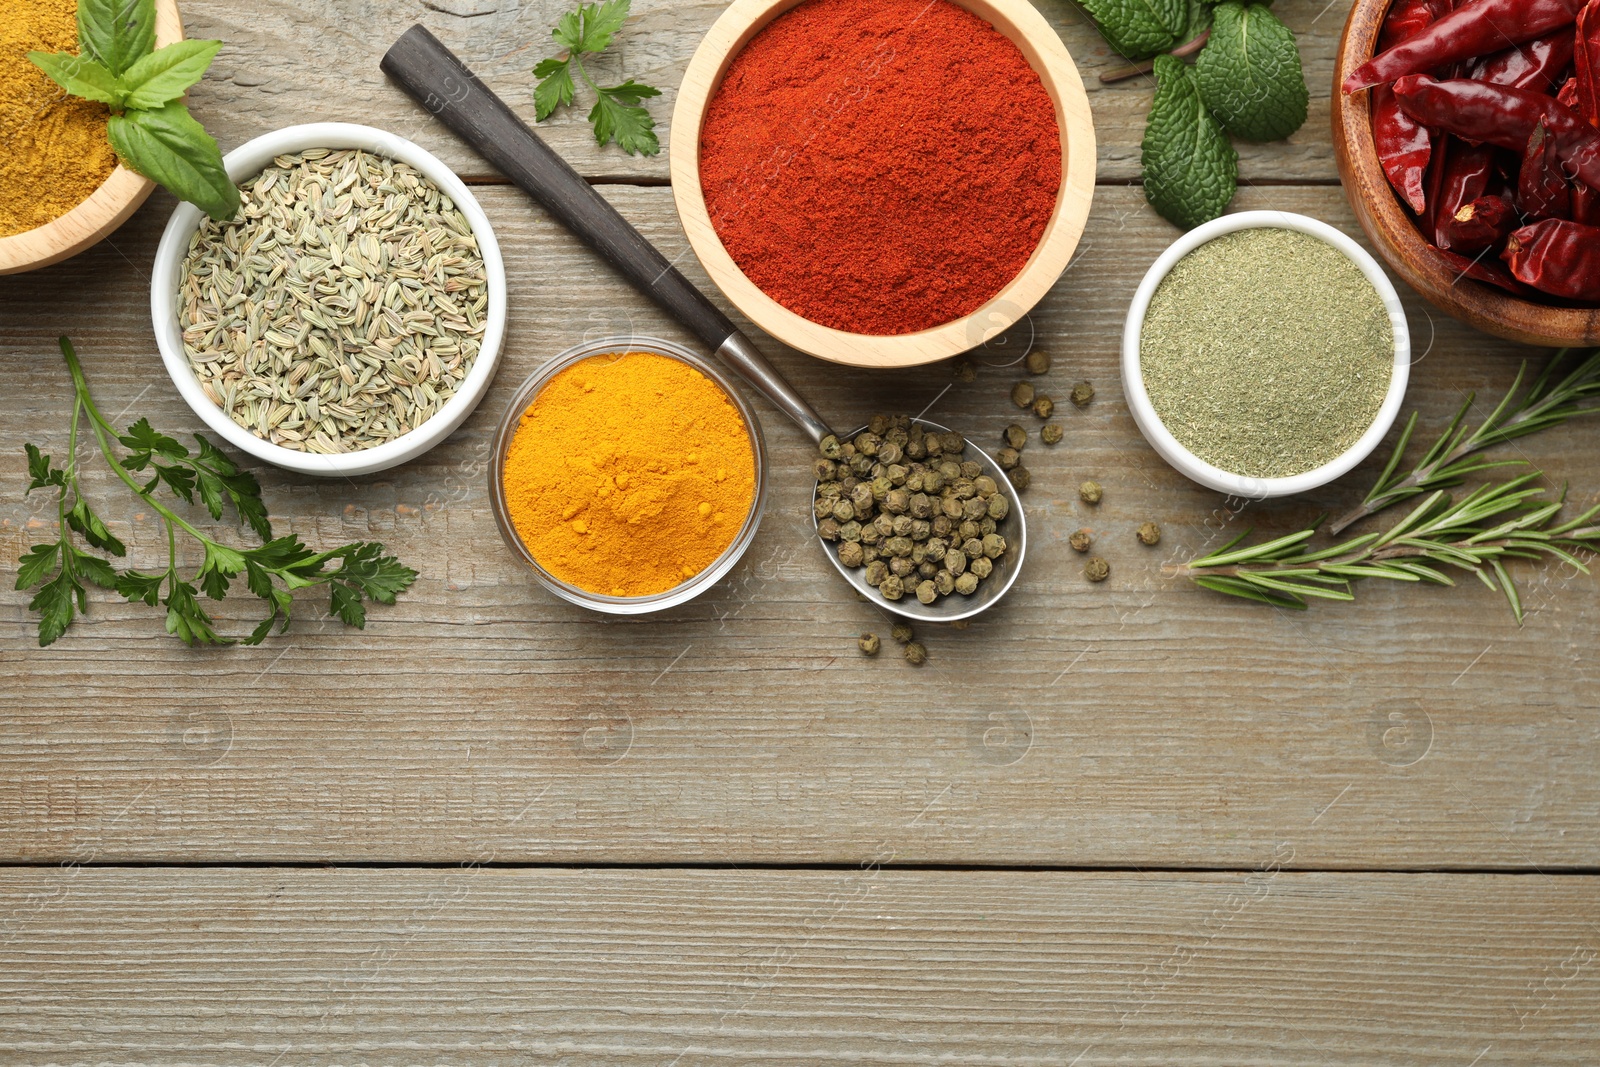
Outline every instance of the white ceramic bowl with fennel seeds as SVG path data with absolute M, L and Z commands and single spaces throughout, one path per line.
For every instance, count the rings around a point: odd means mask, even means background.
M 314 123 L 287 127 L 253 139 L 223 157 L 228 175 L 237 183 L 248 182 L 279 158 L 313 149 L 356 149 L 409 165 L 447 196 L 468 222 L 484 265 L 488 300 L 480 346 L 471 368 L 452 395 L 430 418 L 396 438 L 366 449 L 330 454 L 299 451 L 264 440 L 237 422 L 205 393 L 185 349 L 179 299 L 180 278 L 193 236 L 206 218 L 200 208 L 181 202 L 168 223 L 159 244 L 152 273 L 152 316 L 158 346 L 167 370 L 183 398 L 209 428 L 233 446 L 254 457 L 295 472 L 324 477 L 355 476 L 379 471 L 413 460 L 444 440 L 472 413 L 485 394 L 497 368 L 507 321 L 507 285 L 501 253 L 486 215 L 466 185 L 439 159 L 410 141 L 382 130 L 353 123 Z
M 1411 347 L 1407 320 L 1396 289 L 1375 259 L 1350 237 L 1324 222 L 1302 215 L 1282 211 L 1258 210 L 1225 215 L 1193 229 L 1173 243 L 1148 270 L 1136 292 L 1127 316 L 1123 336 L 1121 365 L 1123 384 L 1131 413 L 1148 443 L 1174 468 L 1197 483 L 1243 499 L 1278 497 L 1309 491 L 1341 477 L 1367 458 L 1390 430 L 1400 410 L 1409 378 Z M 1372 422 L 1356 442 L 1335 458 L 1308 471 L 1284 477 L 1253 477 L 1225 470 L 1197 456 L 1177 440 L 1158 415 L 1145 385 L 1140 356 L 1142 331 L 1153 296 L 1174 266 L 1191 252 L 1219 236 L 1246 229 L 1286 229 L 1314 236 L 1336 249 L 1357 266 L 1378 295 L 1388 315 L 1394 338 L 1394 355 L 1388 388 Z

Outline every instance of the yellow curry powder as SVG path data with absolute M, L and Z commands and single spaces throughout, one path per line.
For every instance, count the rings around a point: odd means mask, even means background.
M 554 375 L 523 414 L 507 454 L 504 476 L 508 509 L 521 540 L 542 567 L 565 582 L 594 593 L 630 597 L 662 593 L 703 571 L 731 544 L 747 517 L 755 494 L 755 462 L 748 430 L 737 408 L 719 385 L 683 362 L 653 353 L 632 352 L 592 356 Z
M 118 161 L 105 136 L 109 112 L 105 105 L 69 96 L 28 60 L 28 51 L 77 53 L 76 0 L 0 0 L 0 238 L 39 227 L 70 211 L 95 191 L 112 172 Z

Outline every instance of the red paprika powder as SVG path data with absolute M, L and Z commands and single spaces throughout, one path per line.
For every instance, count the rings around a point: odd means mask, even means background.
M 770 23 L 736 56 L 707 111 L 700 142 L 700 178 L 711 217 L 726 250 L 749 279 L 779 303 L 809 320 L 847 332 L 900 335 L 931 328 L 975 312 L 1016 276 L 1034 251 L 1053 212 L 1061 180 L 1061 144 L 1054 106 L 1040 79 L 1015 44 L 983 20 L 948 0 L 807 0 Z

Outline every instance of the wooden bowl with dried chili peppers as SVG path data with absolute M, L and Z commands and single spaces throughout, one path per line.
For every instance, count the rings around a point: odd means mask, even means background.
M 1600 0 L 1356 0 L 1344 32 L 1335 72 L 1333 118 L 1335 153 L 1346 193 L 1361 225 L 1387 263 L 1435 305 L 1475 327 L 1515 341 L 1552 347 L 1600 343 Z
M 64 260 L 96 244 L 121 226 L 155 189 L 156 183 L 116 161 L 107 147 L 105 166 L 111 169 L 90 175 L 87 161 L 73 161 L 84 164 L 59 170 L 48 178 L 57 193 L 71 181 L 87 181 L 88 195 L 63 213 L 21 230 L 0 227 L 0 275 L 29 271 Z M 71 111 L 58 119 L 69 124 L 98 123 L 98 129 L 87 133 L 96 144 L 105 143 L 106 106 L 68 98 L 19 55 L 12 57 L 21 76 L 30 80 L 26 92 L 47 94 L 51 113 L 63 107 Z M 155 0 L 155 44 L 160 48 L 184 39 L 184 35 L 176 0 Z M 62 34 L 58 41 L 18 42 L 19 47 L 48 51 L 58 48 L 76 49 L 71 6 L 63 3 L 60 7 Z M 26 105 L 21 96 L 14 102 Z M 43 9 L 35 17 L 44 18 Z
M 1063 43 L 1028 0 L 735 0 L 708 32 L 687 69 L 674 113 L 670 151 L 674 197 L 690 244 L 720 290 L 754 323 L 794 348 L 837 363 L 876 367 L 910 366 L 943 359 L 979 345 L 1019 321 L 1057 281 L 1073 254 L 1088 216 L 1094 181 L 1094 132 L 1081 79 Z

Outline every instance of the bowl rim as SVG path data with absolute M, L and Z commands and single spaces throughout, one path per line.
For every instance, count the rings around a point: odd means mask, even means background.
M 767 474 L 764 434 L 756 412 L 724 371 L 682 344 L 646 335 L 615 335 L 581 342 L 550 358 L 516 387 L 501 416 L 492 442 L 488 478 L 491 507 L 500 533 L 508 548 L 529 568 L 540 585 L 563 600 L 597 612 L 614 615 L 642 615 L 673 608 L 694 599 L 716 584 L 738 563 L 753 542 L 766 508 Z M 566 582 L 543 568 L 519 536 L 509 511 L 504 484 L 504 461 L 524 411 L 557 374 L 590 357 L 643 351 L 677 360 L 697 370 L 722 389 L 744 421 L 752 447 L 755 471 L 755 490 L 749 510 L 738 532 L 722 553 L 698 574 L 663 592 L 637 597 L 620 597 L 592 592 Z
M 1371 89 L 1345 94 L 1341 88 L 1344 78 L 1373 55 L 1383 19 L 1393 0 L 1356 0 L 1345 23 L 1334 65 L 1331 109 L 1332 135 L 1340 178 L 1357 221 L 1389 267 L 1435 306 L 1473 327 L 1515 342 L 1550 347 L 1590 345 L 1600 342 L 1600 309 L 1568 308 L 1534 302 L 1460 276 L 1436 256 L 1390 186 L 1377 157 L 1371 119 Z
M 146 200 L 156 188 L 155 183 L 119 162 L 104 181 L 84 200 L 62 215 L 31 229 L 0 237 L 0 275 L 28 272 L 63 261 L 94 245 L 120 227 Z M 184 31 L 176 0 L 155 0 L 155 39 L 158 48 L 184 40 Z
M 239 183 L 260 172 L 275 157 L 316 148 L 359 149 L 405 162 L 431 180 L 456 203 L 471 227 L 485 265 L 489 298 L 483 339 L 473 367 L 450 400 L 431 417 L 401 437 L 366 450 L 330 455 L 296 451 L 261 439 L 237 423 L 206 396 L 185 353 L 178 321 L 178 280 L 189 243 L 205 215 L 197 206 L 180 202 L 163 231 L 152 268 L 151 309 L 157 344 L 167 371 L 186 402 L 207 426 L 234 446 L 256 458 L 297 473 L 328 477 L 370 474 L 412 460 L 436 446 L 464 422 L 482 400 L 497 369 L 508 320 L 508 287 L 499 246 L 485 212 L 464 182 L 444 162 L 411 141 L 382 129 L 351 123 L 310 123 L 290 126 L 257 136 L 223 157 L 230 178 Z
M 691 248 L 718 288 L 750 321 L 789 346 L 830 362 L 867 367 L 908 367 L 941 360 L 978 347 L 1016 324 L 1051 290 L 1069 264 L 1086 226 L 1095 186 L 1096 140 L 1088 101 L 1078 69 L 1060 37 L 1028 0 L 951 0 L 985 20 L 1015 43 L 1038 75 L 1054 105 L 1062 149 L 1061 183 L 1054 209 L 1037 246 L 1017 276 L 973 313 L 939 326 L 910 334 L 872 335 L 851 333 L 817 324 L 784 307 L 751 282 L 724 248 L 706 209 L 698 165 L 700 133 L 707 107 L 735 55 L 767 24 L 806 0 L 733 0 L 702 39 L 686 69 L 674 108 L 669 150 L 671 183 L 679 220 Z
M 1301 214 L 1275 210 L 1256 210 L 1224 215 L 1189 231 L 1171 244 L 1149 268 L 1140 283 L 1127 313 L 1122 340 L 1121 371 L 1129 408 L 1144 437 L 1168 463 L 1195 482 L 1242 499 L 1259 499 L 1291 495 L 1314 489 L 1343 476 L 1369 456 L 1386 435 L 1398 416 L 1409 380 L 1411 349 L 1408 322 L 1397 291 L 1377 261 L 1352 238 L 1327 223 Z M 1389 315 L 1394 337 L 1394 354 L 1389 388 L 1371 424 L 1358 440 L 1336 458 L 1309 471 L 1290 476 L 1267 478 L 1251 477 L 1224 470 L 1194 455 L 1167 429 L 1154 408 L 1143 381 L 1140 354 L 1142 328 L 1151 299 L 1173 266 L 1194 249 L 1226 233 L 1259 228 L 1287 228 L 1319 238 L 1345 254 L 1376 289 Z

